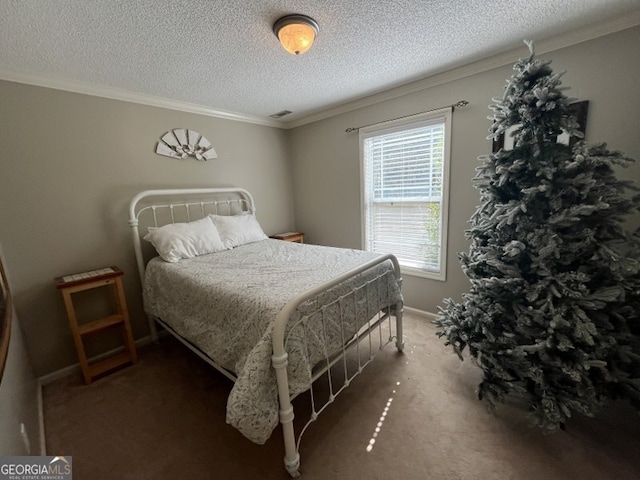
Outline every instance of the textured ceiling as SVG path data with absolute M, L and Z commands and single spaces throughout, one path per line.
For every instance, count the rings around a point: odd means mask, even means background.
M 640 0 L 250 0 L 0 0 L 0 79 L 36 79 L 42 84 L 92 86 L 188 103 L 198 107 L 268 120 L 269 115 L 286 109 L 294 112 L 282 121 L 298 120 L 358 99 L 522 46 L 522 39 L 546 39 L 610 19 L 640 16 Z M 312 17 L 321 25 L 317 41 L 310 51 L 298 58 L 283 51 L 272 31 L 272 24 L 280 16 L 298 12 Z

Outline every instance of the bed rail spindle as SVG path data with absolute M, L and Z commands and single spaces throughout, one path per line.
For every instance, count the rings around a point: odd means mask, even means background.
M 368 321 L 368 333 L 367 338 L 368 336 L 369 355 L 368 359 L 364 366 L 373 358 L 373 346 L 371 336 L 371 332 L 372 328 L 371 323 L 371 317 L 368 310 L 368 306 L 367 304 L 366 309 Z M 369 295 L 369 284 L 368 282 L 365 286 L 365 295 L 367 299 Z
M 342 357 L 343 361 L 344 377 L 345 380 L 344 383 L 347 387 L 350 383 L 350 378 L 348 372 L 347 360 L 345 352 L 346 352 L 345 347 L 344 347 L 347 343 L 344 331 L 345 320 L 345 310 L 344 306 L 345 296 L 341 296 L 339 299 L 339 308 L 340 314 L 339 314 L 341 334 L 341 340 L 343 347 L 343 353 Z M 353 295 L 355 295 L 356 291 L 352 291 Z M 354 306 L 357 308 L 357 305 Z M 354 324 L 357 325 L 357 323 Z
M 158 223 L 156 211 L 157 207 L 155 205 L 151 207 L 153 216 L 154 226 L 158 227 Z
M 395 306 L 396 332 L 396 347 L 399 352 L 403 352 L 404 348 L 403 329 L 403 301 L 398 301 Z
M 331 370 L 331 361 L 327 348 L 327 340 L 329 337 L 327 330 L 326 321 L 326 317 L 325 315 L 327 306 L 323 305 L 320 310 L 322 327 L 323 331 L 323 347 L 325 358 L 327 371 L 326 371 L 329 390 L 329 394 L 328 403 L 332 403 L 335 398 L 333 387 L 332 377 Z
M 310 359 L 310 351 L 308 341 L 308 317 L 304 316 L 302 321 L 303 335 L 303 341 L 305 352 L 306 357 Z M 318 416 L 318 412 L 316 408 L 314 389 L 314 383 L 312 380 L 310 388 L 310 393 L 311 413 L 310 422 L 315 421 Z M 313 379 L 313 373 L 311 367 L 309 369 L 309 377 Z M 301 432 L 300 438 L 302 434 Z M 298 444 L 299 446 L 299 439 Z
M 378 350 L 382 350 L 384 346 L 388 341 L 389 340 L 383 340 L 382 322 L 379 321 L 377 330 L 378 332 Z M 380 312 L 378 312 L 377 317 L 378 315 L 378 319 L 380 319 Z

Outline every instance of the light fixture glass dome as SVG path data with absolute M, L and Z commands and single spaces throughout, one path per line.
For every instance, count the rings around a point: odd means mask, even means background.
M 309 50 L 313 44 L 316 36 L 319 30 L 318 24 L 311 18 L 303 15 L 296 14 L 283 17 L 276 21 L 273 27 L 273 31 L 280 41 L 284 49 L 290 53 L 296 55 L 302 54 Z

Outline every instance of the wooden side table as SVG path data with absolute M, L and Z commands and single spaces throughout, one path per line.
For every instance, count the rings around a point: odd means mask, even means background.
M 77 351 L 85 383 L 90 384 L 93 379 L 125 365 L 137 363 L 137 355 L 130 325 L 128 311 L 121 280 L 123 273 L 118 267 L 109 267 L 101 269 L 56 278 L 56 286 L 62 293 L 69 321 Z M 113 298 L 115 313 L 106 317 L 83 323 L 79 323 L 71 294 L 100 287 L 110 287 Z M 121 327 L 124 346 L 124 352 L 89 364 L 87 359 L 83 341 L 83 337 L 116 327 Z
M 291 242 L 304 243 L 304 232 L 287 232 L 273 235 L 269 238 L 272 238 Z

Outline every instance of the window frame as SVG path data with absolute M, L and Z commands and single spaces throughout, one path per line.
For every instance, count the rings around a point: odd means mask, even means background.
M 422 126 L 440 122 L 444 123 L 444 142 L 442 180 L 442 191 L 440 215 L 440 268 L 438 272 L 404 265 L 400 264 L 403 275 L 407 275 L 442 281 L 446 281 L 447 271 L 447 257 L 449 214 L 449 202 L 451 159 L 451 129 L 452 107 L 445 108 L 364 127 L 359 130 L 360 175 L 361 205 L 361 240 L 363 250 L 367 250 L 367 245 L 369 192 L 367 191 L 366 164 L 364 142 L 368 138 L 409 130 Z

